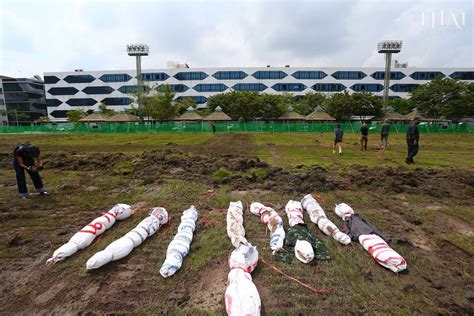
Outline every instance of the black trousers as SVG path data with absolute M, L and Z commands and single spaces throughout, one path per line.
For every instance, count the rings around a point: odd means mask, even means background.
M 411 162 L 415 161 L 412 159 L 415 157 L 418 152 L 419 147 L 418 143 L 416 144 L 412 141 L 407 141 L 407 147 L 408 145 L 407 152 L 407 156 L 406 160 Z
M 20 167 L 16 159 L 15 159 L 13 163 L 14 168 L 16 173 L 16 177 L 18 188 L 20 195 L 26 195 L 28 191 L 27 190 L 25 171 L 26 170 L 21 167 Z M 44 191 L 43 187 L 43 183 L 40 176 L 38 172 L 35 172 L 27 171 L 32 180 L 34 185 L 38 192 Z

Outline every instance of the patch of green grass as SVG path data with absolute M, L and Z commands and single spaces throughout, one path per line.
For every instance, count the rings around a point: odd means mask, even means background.
M 474 212 L 472 207 L 451 207 L 449 208 L 443 208 L 439 210 L 439 211 L 449 215 L 455 216 L 467 222 L 468 223 L 474 223 Z
M 469 235 L 452 234 L 448 234 L 443 237 L 443 238 L 472 256 L 473 254 L 474 256 L 474 237 L 473 235 L 467 236 Z
M 218 224 L 204 231 L 197 231 L 191 246 L 192 250 L 186 259 L 186 263 L 191 269 L 198 270 L 216 260 L 216 258 L 224 257 L 230 254 L 232 247 L 226 235 L 226 226 Z
M 213 173 L 212 178 L 213 180 L 217 181 L 221 181 L 229 179 L 232 175 L 231 171 L 223 167 L 221 167 Z
M 113 167 L 113 171 L 115 174 L 122 175 L 127 175 L 133 173 L 134 169 L 134 166 L 132 162 L 128 161 L 120 161 L 116 163 L 115 163 Z

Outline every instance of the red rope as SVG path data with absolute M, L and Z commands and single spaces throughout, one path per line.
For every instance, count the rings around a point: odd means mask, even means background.
M 325 199 L 321 196 L 316 194 L 312 194 L 314 198 L 315 198 L 317 202 L 321 204 L 325 204 Z
M 272 269 L 281 274 L 287 278 L 314 292 L 316 293 L 323 294 L 328 294 L 332 292 L 332 289 L 326 288 L 315 288 L 311 286 L 306 284 L 299 280 L 295 278 L 290 276 L 274 266 L 266 262 L 264 258 L 260 256 L 259 260 L 263 262 L 265 266 L 272 268 Z
M 162 234 L 166 234 L 169 229 L 171 225 L 171 222 L 172 216 L 170 215 L 169 214 L 168 221 L 165 225 L 162 226 L 165 226 L 164 230 L 161 231 Z

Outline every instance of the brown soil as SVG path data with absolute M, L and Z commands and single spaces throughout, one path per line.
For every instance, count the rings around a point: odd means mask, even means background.
M 407 246 L 414 257 L 422 257 L 431 264 L 429 269 L 410 270 L 408 276 L 400 276 L 397 285 L 405 291 L 421 291 L 436 301 L 436 308 L 456 314 L 472 314 L 474 298 L 471 277 L 474 273 L 471 256 L 448 242 L 433 244 L 431 236 L 455 231 L 465 235 L 473 235 L 472 224 L 442 213 L 437 213 L 429 230 L 422 226 L 422 220 L 409 210 L 418 207 L 407 200 L 406 194 L 423 196 L 434 201 L 432 206 L 446 198 L 472 205 L 474 201 L 474 172 L 452 168 L 439 170 L 380 167 L 373 168 L 357 165 L 345 167 L 299 166 L 289 169 L 272 166 L 252 156 L 245 136 L 232 138 L 231 146 L 225 137 L 219 138 L 219 143 L 213 142 L 199 146 L 181 147 L 171 144 L 162 150 L 148 151 L 140 155 L 112 154 L 101 153 L 82 155 L 72 152 L 52 153 L 44 157 L 47 168 L 58 171 L 76 170 L 84 173 L 84 180 L 74 184 L 64 183 L 57 187 L 58 191 L 95 190 L 94 180 L 107 173 L 119 162 L 131 162 L 134 171 L 128 176 L 130 186 L 116 190 L 131 190 L 133 185 L 144 185 L 152 187 L 141 196 L 152 199 L 157 192 L 152 190 L 168 179 L 174 179 L 198 182 L 214 188 L 224 185 L 228 186 L 230 194 L 236 196 L 275 194 L 298 197 L 311 192 L 334 192 L 345 191 L 381 197 L 394 206 L 388 209 L 381 206 L 376 209 L 388 220 L 387 233 L 392 239 L 394 246 Z M 169 283 L 161 283 L 161 276 L 146 274 L 150 253 L 142 249 L 147 256 L 132 256 L 81 278 L 77 277 L 78 272 L 71 269 L 66 262 L 52 269 L 45 268 L 45 261 L 52 252 L 51 245 L 66 241 L 84 221 L 96 213 L 92 211 L 72 216 L 69 221 L 53 230 L 46 230 L 33 237 L 23 238 L 21 233 L 26 227 L 5 230 L 1 233 L 3 254 L 0 260 L 0 313 L 5 314 L 50 314 L 79 313 L 90 310 L 100 313 L 125 313 L 135 311 L 149 302 L 150 290 L 160 303 L 162 313 L 172 313 L 177 307 L 190 313 L 195 309 L 215 313 L 224 313 L 223 299 L 228 270 L 225 257 L 216 258 L 213 263 L 197 271 L 189 271 L 171 289 Z M 294 306 L 289 295 L 275 298 L 270 284 L 260 276 L 266 273 L 259 266 L 254 278 L 264 304 L 263 311 Z M 360 267 L 360 273 L 371 283 L 383 282 L 378 272 L 379 267 L 367 261 L 369 267 Z M 7 221 L 26 216 L 17 214 L 22 208 L 5 204 L 0 206 L 1 219 Z M 318 303 L 323 311 L 344 312 L 322 297 Z M 11 168 L 11 156 L 3 153 L 0 157 L 0 168 Z M 220 168 L 230 170 L 230 176 L 222 179 L 213 178 L 213 174 Z M 197 227 L 203 233 L 214 226 L 211 222 L 200 222 Z M 265 244 L 267 239 L 257 218 L 252 218 L 261 232 L 260 239 Z M 0 179 L 0 187 L 8 187 L 16 184 L 10 179 Z M 203 218 L 214 214 L 212 207 L 204 206 Z M 69 273 L 81 282 L 72 284 L 68 280 Z M 55 213 L 60 211 L 46 208 L 35 211 Z M 150 279 L 157 283 L 154 288 L 150 288 Z M 468 303 L 463 305 L 459 303 L 460 296 Z M 83 259 L 87 259 L 87 254 L 77 253 Z M 17 257 L 17 248 L 25 255 Z M 459 275 L 462 268 L 466 275 Z M 157 265 L 160 258 L 154 257 Z M 243 147 L 247 153 L 240 153 Z

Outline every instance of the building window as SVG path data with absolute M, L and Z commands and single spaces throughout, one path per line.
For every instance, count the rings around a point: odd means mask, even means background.
M 390 91 L 391 90 L 395 92 L 411 92 L 415 90 L 419 85 L 420 84 L 395 84 L 390 87 Z
M 297 79 L 322 79 L 326 77 L 328 75 L 322 71 L 298 71 L 294 73 L 293 72 L 292 76 Z
M 176 93 L 179 93 L 187 91 L 189 88 L 188 86 L 181 84 L 170 84 L 167 86 L 170 86 L 171 90 Z M 162 92 L 164 91 L 164 85 L 159 85 L 156 89 L 157 91 Z
M 228 88 L 226 85 L 222 84 L 199 84 L 195 86 L 194 85 L 193 89 L 199 92 L 220 92 L 224 91 Z
M 141 76 L 143 81 L 163 81 L 169 78 L 169 75 L 165 73 L 142 73 Z
M 89 75 L 67 75 L 63 80 L 69 83 L 89 83 L 95 80 L 95 79 L 93 76 Z
M 288 76 L 287 75 L 287 74 L 282 71 L 256 71 L 252 76 L 257 79 L 282 79 Z
M 56 107 L 62 104 L 62 101 L 61 101 L 57 99 L 48 99 L 46 100 L 48 107 Z
M 71 106 L 91 106 L 96 104 L 97 102 L 97 101 L 91 98 L 72 98 L 74 99 L 69 99 L 66 103 L 70 105 Z
M 176 73 L 174 76 L 176 79 L 181 81 L 186 80 L 202 80 L 208 77 L 209 76 L 205 73 L 203 72 L 178 72 L 180 73 Z
M 6 83 L 4 82 L 3 84 L 3 88 L 5 92 L 9 92 L 14 91 L 22 92 L 23 90 L 19 83 Z
M 237 84 L 232 87 L 234 90 L 241 91 L 262 91 L 268 88 L 266 85 L 259 83 L 240 83 L 238 84 Z
M 428 72 L 415 72 L 410 75 L 411 78 L 415 80 L 431 80 L 437 78 L 446 76 L 444 74 L 438 71 L 439 72 L 431 71 L 433 72 L 426 71 Z
M 383 85 L 379 84 L 356 84 L 350 87 L 354 91 L 364 91 L 375 92 L 379 92 L 383 90 Z
M 139 91 L 138 85 L 127 85 L 119 88 L 118 91 L 119 91 L 124 94 L 130 94 L 135 93 Z M 143 85 L 140 85 L 141 92 L 145 93 L 149 91 L 151 89 L 147 86 Z
M 55 110 L 50 113 L 50 115 L 56 118 L 67 118 L 67 112 L 69 111 L 65 110 Z
M 5 99 L 7 102 L 10 101 L 16 102 L 29 101 L 29 98 L 27 93 L 23 92 L 12 92 L 5 94 Z
M 321 92 L 338 92 L 342 91 L 346 89 L 346 86 L 343 85 L 338 83 L 318 83 L 320 84 L 315 84 L 312 88 L 313 90 Z
M 219 71 L 211 75 L 215 78 L 219 80 L 237 80 L 242 79 L 248 76 L 245 72 L 241 71 Z
M 109 94 L 113 92 L 114 90 L 114 89 L 108 86 L 91 86 L 83 89 L 82 91 L 87 94 L 97 94 L 95 95 L 102 94 Z
M 207 100 L 207 98 L 203 96 L 181 96 L 175 99 L 177 100 L 181 100 L 187 98 L 191 98 L 198 104 L 202 104 L 206 102 Z
M 306 87 L 304 84 L 298 83 L 279 83 L 272 86 L 272 88 L 276 91 L 302 91 L 307 88 Z
M 407 76 L 403 73 L 398 71 L 393 71 L 395 72 L 390 72 L 390 79 L 393 80 L 399 80 Z M 384 80 L 385 76 L 385 72 L 383 71 L 378 71 L 371 74 L 371 77 L 377 80 Z
M 367 76 L 366 75 L 366 74 L 360 71 L 338 71 L 334 73 L 333 72 L 332 76 L 337 79 L 342 80 L 359 80 Z
M 40 84 L 32 83 L 28 83 L 30 87 L 31 86 L 34 89 L 38 90 L 42 90 L 44 89 L 44 85 Z
M 450 77 L 454 79 L 465 80 L 474 80 L 474 71 L 459 71 L 451 74 Z
M 47 84 L 53 84 L 57 83 L 60 79 L 58 77 L 54 76 L 44 76 L 44 83 Z
M 54 95 L 73 95 L 80 91 L 73 87 L 56 87 L 55 88 L 51 88 L 47 91 L 51 94 Z
M 128 105 L 132 102 L 130 98 L 122 97 L 116 97 L 114 98 L 106 98 L 101 101 L 103 103 L 108 106 Z
M 99 79 L 104 82 L 125 82 L 129 81 L 132 77 L 130 75 L 126 74 L 103 74 Z

